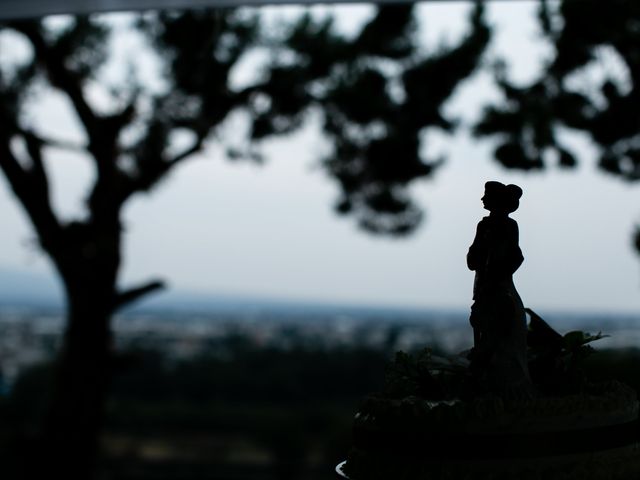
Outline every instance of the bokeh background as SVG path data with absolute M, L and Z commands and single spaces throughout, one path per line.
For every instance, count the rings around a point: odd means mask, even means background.
M 472 346 L 468 317 L 474 275 L 466 269 L 465 255 L 483 211 L 480 200 L 485 180 L 519 184 L 525 192 L 517 213 L 525 262 L 514 278 L 524 302 L 561 332 L 575 329 L 607 333 L 587 367 L 595 378 L 613 375 L 637 386 L 632 370 L 638 359 L 640 279 L 634 236 L 638 217 L 633 155 L 623 158 L 620 169 L 603 168 L 603 143 L 572 125 L 560 125 L 555 134 L 577 159 L 577 165 L 566 165 L 539 149 L 544 165 L 510 165 L 495 161 L 493 152 L 507 134 L 478 137 L 473 132 L 490 104 L 515 108 L 500 84 L 503 63 L 511 86 L 523 88 L 545 79 L 556 55 L 553 37 L 545 34 L 538 1 L 488 2 L 483 17 L 493 33 L 474 71 L 463 79 L 443 104 L 440 113 L 454 122 L 457 129 L 427 128 L 421 131 L 420 156 L 444 161 L 430 173 L 402 185 L 425 216 L 407 235 L 384 235 L 363 227 L 356 214 L 336 215 L 345 188 L 323 162 L 336 145 L 316 109 L 305 113 L 301 127 L 258 141 L 262 160 L 227 159 L 230 146 L 242 149 L 252 121 L 247 111 L 228 116 L 190 159 L 124 207 L 121 284 L 134 284 L 155 275 L 167 280 L 168 288 L 114 315 L 109 385 L 93 474 L 98 478 L 139 479 L 256 479 L 333 478 L 333 468 L 349 451 L 351 419 L 362 396 L 381 387 L 386 363 L 396 351 L 429 348 L 450 355 Z M 4 176 L 0 190 L 1 237 L 0 242 L 0 428 L 10 472 L 19 472 L 48 415 L 52 382 L 66 324 L 64 288 Z M 101 113 L 112 109 L 116 87 L 136 82 L 153 92 L 168 88 L 161 55 L 151 45 L 139 23 L 157 18 L 157 12 L 99 14 L 90 19 L 111 29 L 105 45 L 108 58 L 86 85 L 87 100 Z M 51 202 L 62 223 L 87 219 L 86 201 L 97 172 L 85 152 L 60 148 L 45 149 Z M 277 6 L 241 10 L 240 15 L 261 15 L 261 29 L 277 40 L 306 15 L 319 24 L 332 17 L 335 34 L 351 42 L 376 15 L 376 5 Z M 77 146 L 86 141 L 83 128 L 66 97 L 40 80 L 15 118 L 41 136 Z M 433 2 L 414 6 L 416 56 L 437 55 L 467 38 L 472 2 Z M 603 45 L 592 48 L 589 63 L 562 81 L 600 107 L 609 81 L 633 103 L 637 73 L 614 47 Z M 233 67 L 226 87 L 240 89 L 255 82 L 271 63 L 290 62 L 268 43 L 244 55 Z M 0 32 L 0 66 L 5 76 L 34 55 L 28 40 L 8 24 Z M 48 32 L 62 32 L 76 21 L 68 15 L 43 19 Z M 564 3 L 550 2 L 551 19 L 561 31 Z M 167 149 L 180 150 L 190 138 L 179 133 L 170 137 Z M 631 134 L 610 148 L 619 150 L 638 141 Z M 637 14 L 629 2 L 615 2 L 615 8 Z M 620 117 L 620 130 L 636 121 Z

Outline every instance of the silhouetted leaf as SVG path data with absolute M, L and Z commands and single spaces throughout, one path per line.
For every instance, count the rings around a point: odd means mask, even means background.
M 603 335 L 600 333 L 594 335 L 581 331 L 572 331 L 567 333 L 563 336 L 565 347 L 568 351 L 572 351 L 580 347 L 597 340 L 608 337 L 608 335 Z

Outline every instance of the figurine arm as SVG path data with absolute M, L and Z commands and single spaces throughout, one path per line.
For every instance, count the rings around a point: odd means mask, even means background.
M 484 266 L 486 262 L 487 253 L 486 238 L 486 224 L 483 220 L 478 223 L 475 237 L 473 242 L 469 249 L 467 256 L 467 265 L 470 270 L 476 271 Z
M 524 260 L 524 257 L 521 250 L 519 246 L 519 230 L 517 222 L 513 221 L 512 225 L 511 234 L 512 255 L 511 256 L 511 273 L 514 273 L 520 267 Z

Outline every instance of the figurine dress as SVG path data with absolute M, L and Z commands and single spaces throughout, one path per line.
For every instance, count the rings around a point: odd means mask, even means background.
M 476 235 L 467 255 L 468 268 L 475 271 L 473 298 L 470 320 L 474 330 L 474 347 L 470 357 L 472 368 L 478 377 L 490 391 L 509 396 L 529 396 L 531 387 L 526 356 L 526 339 L 527 331 L 525 310 L 521 299 L 514 285 L 512 276 L 522 263 L 524 258 L 518 244 L 518 224 L 505 213 L 493 213 L 483 219 L 478 223 Z

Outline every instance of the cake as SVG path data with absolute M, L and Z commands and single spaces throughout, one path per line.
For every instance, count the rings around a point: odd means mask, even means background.
M 638 445 L 638 405 L 635 392 L 621 383 L 609 382 L 591 386 L 581 393 L 559 397 L 542 397 L 528 400 L 510 401 L 488 396 L 469 400 L 448 400 L 434 401 L 415 396 L 396 399 L 374 396 L 366 399 L 354 420 L 352 448 L 340 471 L 351 480 L 375 480 L 548 479 L 620 480 L 640 477 L 640 453 Z
M 525 309 L 511 278 L 524 259 L 518 244 L 518 226 L 508 215 L 517 209 L 522 190 L 514 185 L 486 182 L 483 206 L 492 213 L 480 222 L 467 257 L 467 266 L 476 273 L 470 319 L 474 334 L 474 345 L 470 350 L 452 358 L 435 357 L 427 348 L 416 356 L 400 352 L 389 366 L 383 391 L 366 398 L 354 418 L 353 444 L 346 461 L 337 467 L 338 476 L 352 480 L 624 480 L 640 478 L 639 406 L 636 391 L 617 381 L 590 382 L 581 363 L 594 350 L 588 345 L 604 336 L 575 331 L 561 335 L 530 309 Z
M 528 356 L 531 375 L 537 394 L 527 398 L 510 398 L 487 391 L 478 393 L 465 353 L 450 359 L 435 357 L 428 348 L 416 356 L 400 352 L 388 368 L 383 391 L 369 396 L 363 402 L 354 418 L 352 447 L 347 460 L 337 468 L 340 475 L 351 480 L 454 480 L 543 479 L 626 480 L 640 477 L 639 406 L 636 391 L 617 381 L 590 383 L 581 368 L 581 360 L 594 351 L 587 345 L 603 336 L 571 331 L 563 336 L 557 333 L 538 316 L 530 311 Z

